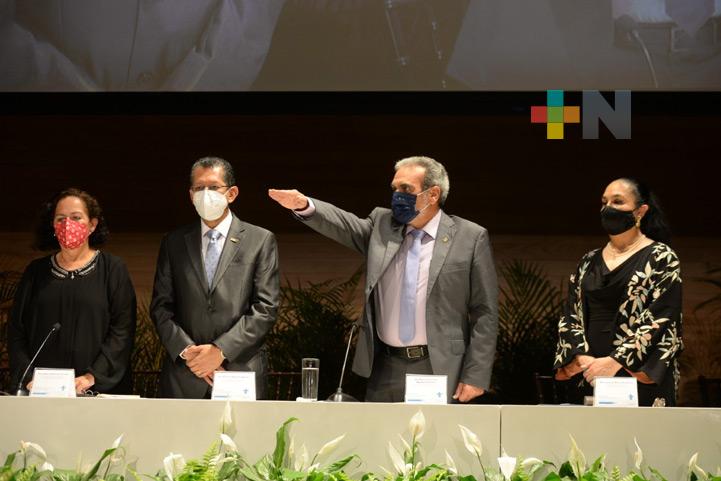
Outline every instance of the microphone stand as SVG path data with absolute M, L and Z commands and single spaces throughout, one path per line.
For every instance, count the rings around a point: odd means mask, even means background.
M 48 333 L 28 365 L 20 378 L 15 396 L 27 396 L 27 392 L 23 388 L 23 384 L 26 377 L 30 369 L 33 365 L 36 359 L 49 339 L 54 333 L 60 329 L 60 323 L 56 322 Z
M 354 332 L 356 325 L 354 322 L 351 329 L 348 342 L 341 373 L 339 384 L 337 391 L 328 398 L 327 401 L 336 402 L 359 402 L 356 398 L 350 395 L 343 392 L 342 387 L 344 376 L 346 366 Z

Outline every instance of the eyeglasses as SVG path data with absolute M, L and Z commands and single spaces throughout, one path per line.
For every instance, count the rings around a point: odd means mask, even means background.
M 228 188 L 231 186 L 222 185 L 218 185 L 202 186 L 198 185 L 196 186 L 191 186 L 190 190 L 194 193 L 200 192 L 206 189 L 210 190 L 211 191 L 217 191 L 223 188 Z

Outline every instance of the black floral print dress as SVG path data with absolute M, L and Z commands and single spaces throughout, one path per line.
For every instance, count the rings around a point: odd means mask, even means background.
M 651 405 L 655 398 L 664 398 L 667 406 L 675 406 L 678 381 L 677 357 L 683 349 L 682 334 L 682 284 L 679 261 L 674 251 L 666 244 L 656 242 L 637 252 L 612 271 L 608 271 L 599 249 L 587 253 L 581 260 L 575 273 L 570 277 L 568 302 L 558 325 L 559 337 L 554 365 L 555 369 L 568 365 L 579 353 L 596 357 L 611 356 L 623 366 L 616 376 L 630 376 L 628 371 L 645 373 L 655 384 L 639 384 L 639 405 Z M 580 402 L 584 395 L 592 395 L 592 389 L 579 374 L 569 381 L 571 402 Z

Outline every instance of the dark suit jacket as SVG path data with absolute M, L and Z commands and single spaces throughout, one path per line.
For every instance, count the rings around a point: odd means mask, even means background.
M 442 213 L 429 270 L 426 310 L 426 325 L 430 360 L 435 374 L 448 375 L 448 394 L 450 399 L 459 381 L 488 390 L 495 353 L 498 317 L 498 285 L 487 229 L 469 221 Z M 365 303 L 353 367 L 354 372 L 366 377 L 370 375 L 379 341 L 375 331 L 374 304 L 374 290 L 383 273 L 400 247 L 404 226 L 393 220 L 390 209 L 376 207 L 367 219 L 361 219 L 330 204 L 313 199 L 316 209 L 312 216 L 303 220 L 316 231 L 365 255 L 367 259 L 365 294 Z
M 162 241 L 158 258 L 150 312 L 161 341 L 168 352 L 160 376 L 161 397 L 202 398 L 208 390 L 208 384 L 194 375 L 178 355 L 189 345 L 212 343 L 219 347 L 227 358 L 223 366 L 229 370 L 255 371 L 257 395 L 263 398 L 267 365 L 266 353 L 263 348 L 264 338 L 276 320 L 279 295 L 278 253 L 274 235 L 265 229 L 243 222 L 234 216 L 223 249 L 212 286 L 207 285 L 201 250 L 201 227 L 199 221 L 170 233 Z

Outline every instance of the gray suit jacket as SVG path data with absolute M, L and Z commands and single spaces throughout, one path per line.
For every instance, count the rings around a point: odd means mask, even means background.
M 434 374 L 447 374 L 449 399 L 459 381 L 488 389 L 494 360 L 498 318 L 498 287 L 491 247 L 486 229 L 472 222 L 442 213 L 430 265 L 426 309 L 426 324 L 430 359 Z M 393 220 L 390 209 L 376 208 L 365 220 L 330 204 L 313 199 L 316 209 L 315 214 L 302 220 L 316 231 L 365 255 L 367 260 L 364 308 L 353 366 L 354 372 L 366 378 L 370 375 L 379 341 L 375 332 L 374 291 L 381 276 L 400 247 L 404 226 Z
M 213 343 L 220 348 L 226 357 L 224 367 L 229 370 L 255 371 L 258 397 L 264 396 L 267 359 L 263 345 L 265 336 L 275 323 L 279 297 L 279 278 L 277 245 L 273 234 L 265 229 L 243 222 L 233 215 L 231 227 L 223 248 L 213 283 L 208 287 L 201 252 L 201 230 L 198 222 L 169 233 L 162 241 L 158 258 L 150 313 L 162 343 L 167 351 L 161 374 L 161 397 L 201 398 L 207 393 L 208 385 L 189 370 L 179 355 L 188 345 Z

